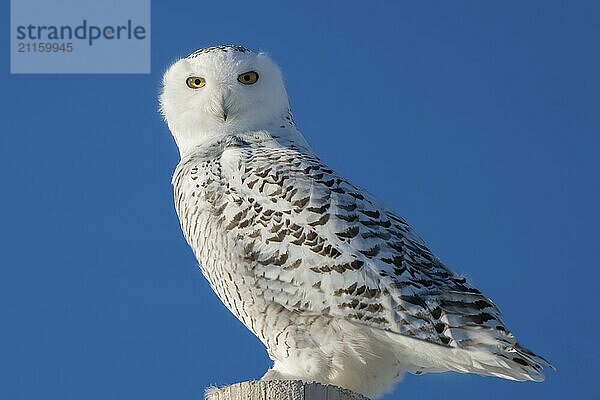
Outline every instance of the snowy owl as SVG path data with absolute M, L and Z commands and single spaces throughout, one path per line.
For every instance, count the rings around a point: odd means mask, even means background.
M 464 278 L 453 273 L 434 255 L 406 221 L 381 202 L 325 165 L 311 148 L 294 123 L 280 70 L 267 55 L 238 46 L 217 46 L 199 50 L 171 65 L 164 75 L 159 105 L 182 156 L 173 177 L 175 207 L 185 236 L 214 292 L 233 314 L 263 342 L 274 364 L 262 379 L 295 379 L 336 385 L 375 398 L 391 390 L 406 372 L 416 373 L 453 371 L 520 380 L 543 381 L 542 367 L 550 366 L 545 360 L 520 345 L 502 321 L 497 306 Z

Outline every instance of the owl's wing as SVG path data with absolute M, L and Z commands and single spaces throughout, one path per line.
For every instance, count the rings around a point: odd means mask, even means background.
M 389 210 L 374 198 L 335 173 L 316 157 L 291 148 L 233 143 L 225 150 L 222 157 L 222 173 L 228 185 L 224 201 L 230 205 L 220 210 L 228 233 L 241 246 L 263 296 L 295 312 L 307 314 L 323 314 L 448 347 L 482 350 L 486 348 L 532 370 L 531 375 L 540 374 L 540 359 L 520 347 L 500 319 L 500 310 L 463 277 L 457 276 L 435 257 L 406 221 Z

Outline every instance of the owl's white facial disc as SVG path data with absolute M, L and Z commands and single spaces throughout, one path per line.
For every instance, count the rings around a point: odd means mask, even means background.
M 182 154 L 210 137 L 256 130 L 267 129 L 278 122 L 287 114 L 289 107 L 287 95 L 279 69 L 264 53 L 255 53 L 237 46 L 220 46 L 198 50 L 187 57 L 176 62 L 168 69 L 163 78 L 163 88 L 160 98 L 161 110 Z M 253 81 L 243 75 L 252 71 L 259 77 L 254 84 L 246 84 L 243 79 Z

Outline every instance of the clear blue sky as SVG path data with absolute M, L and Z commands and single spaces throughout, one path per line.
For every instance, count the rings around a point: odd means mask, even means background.
M 559 367 L 541 384 L 508 382 L 499 379 L 457 374 L 409 376 L 388 399 L 527 399 L 600 398 L 599 371 L 600 195 L 600 50 L 600 5 L 594 1 L 426 2 L 389 2 L 367 7 L 366 2 L 268 4 L 261 2 L 154 2 L 152 20 L 152 75 L 9 75 L 8 1 L 0 8 L 2 58 L 0 64 L 0 183 L 0 399 L 104 400 L 109 399 L 201 399 L 204 387 L 260 377 L 271 364 L 261 344 L 222 306 L 201 275 L 182 236 L 172 202 L 170 178 L 178 159 L 176 147 L 156 108 L 161 73 L 177 57 L 208 45 L 234 43 L 269 52 L 283 69 L 297 121 L 314 148 L 331 167 L 378 196 L 410 222 L 443 261 L 470 278 L 502 308 L 506 323 L 525 346 L 545 356 Z M 359 153 L 366 163 L 351 163 Z

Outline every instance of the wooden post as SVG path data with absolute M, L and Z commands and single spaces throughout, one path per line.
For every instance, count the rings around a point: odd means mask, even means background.
M 324 385 L 316 382 L 308 383 L 297 380 L 283 381 L 285 380 L 274 380 L 270 381 L 247 381 L 220 388 L 207 388 L 205 395 L 205 400 L 370 400 L 358 393 L 331 385 Z

